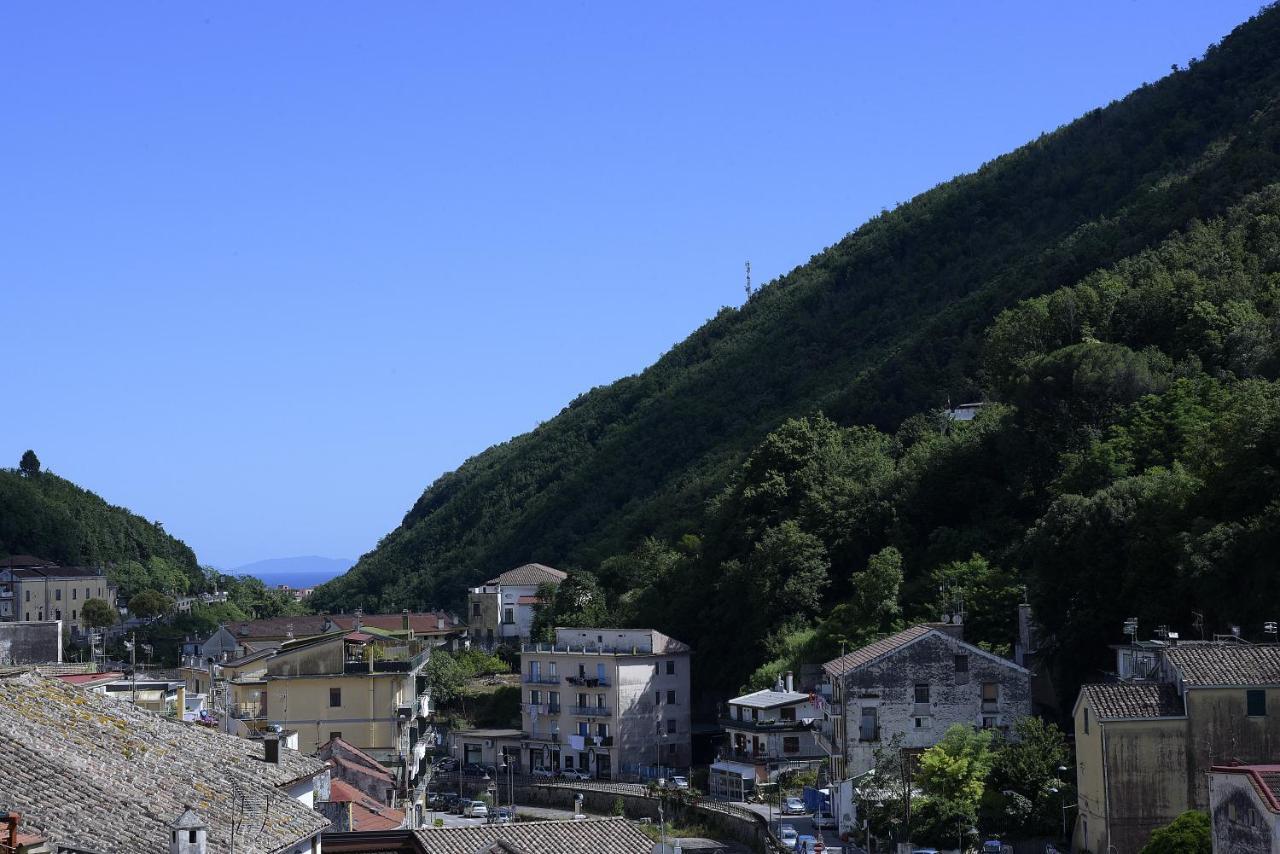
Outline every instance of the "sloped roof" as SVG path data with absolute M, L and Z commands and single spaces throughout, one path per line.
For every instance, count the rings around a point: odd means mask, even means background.
M 833 676 L 841 675 L 871 662 L 912 642 L 928 633 L 931 629 L 925 625 L 917 625 L 857 649 L 839 658 L 826 662 L 823 666 L 824 671 Z
M 494 843 L 504 842 L 510 850 L 534 854 L 650 854 L 655 844 L 631 822 L 623 817 L 577 821 L 548 821 L 419 830 L 417 836 L 424 854 L 455 854 L 491 850 Z
M 544 583 L 559 584 L 569 575 L 563 571 L 537 563 L 529 563 L 504 572 L 495 579 L 491 579 L 486 583 L 516 586 L 536 586 Z
M 331 615 L 297 615 L 226 623 L 226 629 L 239 639 L 285 638 L 291 630 L 296 639 L 326 633 L 326 620 L 333 621 L 329 631 L 340 630 L 346 632 L 355 630 L 355 616 L 350 614 Z M 456 631 L 459 627 L 454 618 L 443 612 L 426 612 L 409 614 L 410 628 L 417 634 L 435 634 Z M 366 627 L 393 631 L 402 630 L 403 614 L 365 614 L 360 617 L 362 627 Z M 445 628 L 441 630 L 438 626 L 439 619 L 443 619 Z
M 1216 685 L 1249 686 L 1280 685 L 1280 645 L 1272 644 L 1253 645 L 1233 643 L 1195 643 L 1168 647 L 1164 653 L 1168 661 L 1177 668 L 1184 684 L 1191 687 Z
M 1184 712 L 1183 700 L 1175 687 L 1168 683 L 1109 683 L 1087 684 L 1082 687 L 1082 696 L 1088 698 L 1095 717 L 1100 720 L 1117 719 L 1142 719 L 1183 716 Z
M 397 829 L 403 825 L 405 818 L 404 812 L 385 805 L 345 782 L 340 780 L 332 780 L 330 784 L 330 802 L 351 803 L 351 831 L 360 832 Z
M 1254 787 L 1265 804 L 1272 812 L 1280 813 L 1280 765 L 1274 764 L 1255 764 L 1251 765 L 1235 765 L 1211 766 L 1211 772 L 1221 774 L 1226 773 L 1245 774 L 1250 777 Z
M 170 835 L 169 824 L 191 807 L 209 824 L 210 851 L 228 850 L 230 824 L 235 816 L 247 830 L 236 842 L 237 851 L 274 852 L 308 838 L 329 825 L 326 819 L 277 788 L 322 773 L 324 764 L 282 747 L 278 765 L 264 761 L 261 744 L 141 710 L 121 700 L 71 687 L 58 680 L 29 674 L 0 680 L 0 752 L 6 769 L 0 776 L 0 802 L 23 814 L 25 823 L 56 842 L 110 854 L 167 854 Z M 242 792 L 247 809 L 237 810 L 234 791 Z
M 389 778 L 393 776 L 386 766 L 366 752 L 339 737 L 331 739 L 320 746 L 317 751 L 318 756 L 339 760 L 351 767 L 356 768 L 362 767 L 369 772 Z M 340 754 L 349 754 L 349 758 Z

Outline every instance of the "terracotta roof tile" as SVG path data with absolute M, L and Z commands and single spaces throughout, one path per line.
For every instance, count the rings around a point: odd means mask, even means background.
M 508 848 L 533 854 L 650 854 L 654 847 L 652 840 L 624 817 L 578 821 L 549 821 L 420 830 L 416 833 L 424 854 L 452 854 L 490 850 L 493 844 L 500 841 L 506 843 Z
M 917 625 L 857 649 L 839 658 L 826 662 L 823 666 L 824 671 L 833 676 L 841 675 L 871 662 L 929 633 L 933 629 L 926 625 Z
M 1166 659 L 1177 668 L 1185 685 L 1192 686 L 1225 685 L 1237 686 L 1256 685 L 1280 685 L 1280 644 L 1254 645 L 1229 642 L 1225 643 L 1195 643 L 1170 647 L 1165 650 Z
M 1082 686 L 1082 693 L 1088 698 L 1095 717 L 1100 720 L 1145 718 L 1174 717 L 1184 715 L 1183 702 L 1175 687 L 1168 683 L 1110 683 L 1088 684 Z
M 495 579 L 490 579 L 489 584 L 497 584 L 515 586 L 533 586 L 545 583 L 558 584 L 567 577 L 567 573 L 563 571 L 537 563 L 531 563 L 514 568 L 503 573 Z

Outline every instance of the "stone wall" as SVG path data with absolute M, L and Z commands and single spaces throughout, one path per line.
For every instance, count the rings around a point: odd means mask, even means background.
M 60 620 L 39 622 L 0 622 L 0 665 L 23 665 L 60 663 L 62 659 L 62 624 Z

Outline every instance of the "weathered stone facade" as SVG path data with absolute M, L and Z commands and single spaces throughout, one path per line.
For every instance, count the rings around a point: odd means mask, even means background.
M 1280 812 L 1277 812 L 1276 799 L 1266 782 L 1267 778 L 1275 776 L 1276 766 L 1263 767 L 1262 773 L 1248 765 L 1236 768 L 1216 768 L 1207 775 L 1210 794 L 1213 850 L 1216 854 L 1274 854 L 1280 850 Z
M 1030 671 L 961 640 L 948 631 L 959 627 L 918 626 L 870 647 L 884 647 L 868 657 L 855 653 L 827 664 L 840 715 L 846 761 L 845 776 L 856 776 L 875 767 L 875 751 L 901 733 L 903 750 L 923 750 L 937 743 L 954 723 L 1007 731 L 1018 718 L 1031 714 Z

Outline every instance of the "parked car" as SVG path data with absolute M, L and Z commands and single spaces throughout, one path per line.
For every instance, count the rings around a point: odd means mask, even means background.
M 668 777 L 668 785 L 678 789 L 689 789 L 689 784 L 688 780 L 685 776 L 677 776 Z
M 482 801 L 475 800 L 471 801 L 467 801 L 462 813 L 464 817 L 483 818 L 488 816 L 488 810 L 487 805 Z
M 798 838 L 797 832 L 794 826 L 790 824 L 781 824 L 778 833 L 778 838 L 784 847 L 793 849 Z
M 539 779 L 553 779 L 556 777 L 557 773 L 555 769 L 543 767 L 538 767 L 533 769 L 532 776 Z
M 482 775 L 488 772 L 484 766 L 474 763 L 467 763 L 462 766 L 462 773 L 465 775 Z
M 430 791 L 426 793 L 426 803 L 431 808 L 439 808 L 444 804 L 445 796 L 443 793 L 435 791 Z
M 804 815 L 808 812 L 802 798 L 792 796 L 785 799 L 782 809 L 782 815 Z
M 592 779 L 590 774 L 587 771 L 574 769 L 563 769 L 560 776 L 568 780 L 588 781 Z
M 456 814 L 460 814 L 465 801 L 456 794 L 446 794 L 442 807 L 445 811 Z
M 798 836 L 793 850 L 799 854 L 814 854 L 818 842 L 815 836 L 805 834 Z
M 935 848 L 921 848 L 917 849 L 913 849 L 912 854 L 940 854 L 939 850 Z
M 436 761 L 434 767 L 437 772 L 450 772 L 456 770 L 458 766 L 457 759 L 450 757 L 445 757 Z
M 827 828 L 836 828 L 836 821 L 832 813 L 824 810 L 819 809 L 813 816 L 813 823 L 815 827 L 826 829 Z
M 514 811 L 508 807 L 500 807 L 492 812 L 489 820 L 493 823 L 498 823 L 502 824 L 511 823 L 515 819 Z

